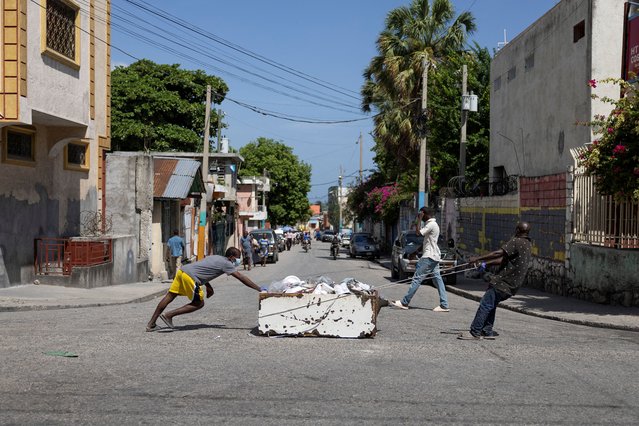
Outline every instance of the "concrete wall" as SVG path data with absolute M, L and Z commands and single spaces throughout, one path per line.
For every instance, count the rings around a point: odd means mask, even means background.
M 575 243 L 571 245 L 571 264 L 569 273 L 571 277 L 571 284 L 568 289 L 568 295 L 598 303 L 607 303 L 626 306 L 639 306 L 639 280 L 637 273 L 639 262 L 639 251 L 618 250 Z
M 525 285 L 555 294 L 575 297 L 595 302 L 639 306 L 639 281 L 637 277 L 638 251 L 610 249 L 569 242 L 572 219 L 570 208 L 571 203 L 570 176 L 564 173 L 554 175 L 519 179 L 519 192 L 500 197 L 448 199 L 446 205 L 454 205 L 456 209 L 450 218 L 450 208 L 442 221 L 447 228 L 455 227 L 458 249 L 472 255 L 480 255 L 497 249 L 513 236 L 517 221 L 527 221 L 531 226 L 530 236 L 533 243 L 533 260 Z
M 37 277 L 41 284 L 71 287 L 88 288 L 86 289 L 137 282 L 148 281 L 148 260 L 139 260 L 137 254 L 137 238 L 133 236 L 112 236 L 113 250 L 113 259 L 111 263 L 88 267 L 74 267 L 70 276 L 47 275 Z
M 107 155 L 106 166 L 106 178 L 107 182 L 106 197 L 106 211 L 113 224 L 112 233 L 116 235 L 131 235 L 135 237 L 137 246 L 135 251 L 125 253 L 128 258 L 132 252 L 135 256 L 134 262 L 147 262 L 151 259 L 152 241 L 153 193 L 153 164 L 152 157 L 146 154 L 122 152 L 115 152 Z
M 566 171 L 574 162 L 569 150 L 592 140 L 589 127 L 574 125 L 578 121 L 590 121 L 594 114 L 609 113 L 610 107 L 590 98 L 591 90 L 587 84 L 587 80 L 621 76 L 623 16 L 623 0 L 563 0 L 497 53 L 491 65 L 492 83 L 491 108 L 490 172 L 493 177 L 494 167 L 503 166 L 508 175 L 542 176 Z M 585 23 L 585 37 L 573 43 L 573 29 L 582 19 Z M 593 92 L 618 98 L 618 90 L 601 86 Z

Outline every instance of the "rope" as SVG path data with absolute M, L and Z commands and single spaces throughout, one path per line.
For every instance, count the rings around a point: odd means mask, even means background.
M 346 294 L 339 294 L 332 298 L 328 298 L 320 302 L 320 304 L 332 302 L 324 314 L 317 320 L 316 324 L 312 326 L 306 331 L 304 333 L 311 331 L 318 327 L 321 322 L 328 316 L 328 312 L 337 299 L 346 297 L 359 295 L 361 293 L 350 293 Z M 442 277 L 477 269 L 470 262 L 465 264 L 457 265 L 446 273 L 439 275 Z M 413 277 L 387 284 L 375 287 L 375 290 L 381 289 L 385 289 L 404 284 L 415 279 L 414 275 Z M 259 315 L 258 320 L 262 318 L 278 315 L 302 309 L 307 309 L 307 305 L 285 310 L 264 315 Z M 421 281 L 434 277 L 434 272 L 430 273 L 422 274 L 415 276 Z M 301 293 L 304 294 L 314 294 L 312 293 Z M 318 294 L 317 296 L 327 296 Z M 464 269 L 458 269 L 460 268 L 466 268 Z

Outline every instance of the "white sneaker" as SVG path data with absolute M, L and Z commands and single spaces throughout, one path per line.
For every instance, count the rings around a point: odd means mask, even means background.
M 433 309 L 434 312 L 448 312 L 451 310 L 448 308 L 444 308 L 440 306 L 438 306 Z
M 400 300 L 390 301 L 391 305 L 392 305 L 396 307 L 402 309 L 407 310 L 409 309 L 408 306 L 402 304 L 402 303 Z

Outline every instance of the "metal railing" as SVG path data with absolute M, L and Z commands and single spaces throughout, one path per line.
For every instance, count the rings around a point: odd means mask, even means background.
M 43 237 L 35 239 L 34 244 L 34 250 L 35 256 L 34 263 L 35 275 L 62 275 L 67 276 L 71 274 L 74 267 L 86 267 L 100 265 L 112 262 L 112 239 L 77 239 L 63 238 Z
M 639 249 L 639 204 L 628 199 L 621 201 L 616 200 L 611 196 L 600 195 L 596 190 L 594 176 L 588 176 L 575 172 L 574 182 L 573 229 L 573 240 L 595 245 L 620 249 Z

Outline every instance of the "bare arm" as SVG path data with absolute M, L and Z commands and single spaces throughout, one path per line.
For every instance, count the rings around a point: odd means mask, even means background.
M 501 264 L 503 258 L 505 254 L 504 249 L 500 249 L 478 257 L 471 257 L 469 260 L 470 263 L 484 262 L 488 265 L 496 265 Z
M 423 213 L 424 212 L 420 211 L 417 216 L 415 222 L 415 227 L 416 233 L 419 237 L 420 236 L 422 235 L 420 231 L 422 219 L 423 219 Z
M 237 279 L 241 282 L 246 286 L 251 288 L 259 292 L 261 291 L 261 288 L 257 285 L 250 279 L 246 276 L 237 271 L 229 275 Z

